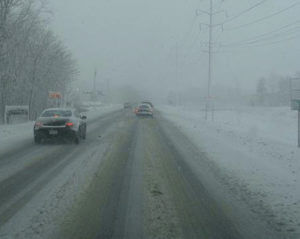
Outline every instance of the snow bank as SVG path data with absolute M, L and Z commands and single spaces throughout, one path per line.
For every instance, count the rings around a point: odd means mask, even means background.
M 258 213 L 265 214 L 271 218 L 275 217 L 279 227 L 283 230 L 296 233 L 300 233 L 300 189 L 299 185 L 300 165 L 300 151 L 297 147 L 297 112 L 291 111 L 289 107 L 275 108 L 241 108 L 233 110 L 221 111 L 216 111 L 214 115 L 214 121 L 211 121 L 211 114 L 208 121 L 204 120 L 205 112 L 193 109 L 179 108 L 165 106 L 159 108 L 164 117 L 171 121 L 183 131 L 201 150 L 205 151 L 211 160 L 220 168 L 228 187 L 234 195 L 248 202 L 252 209 Z
M 29 122 L 25 123 L 8 125 L 0 125 L 0 153 L 4 150 L 9 150 L 22 142 L 23 142 L 33 137 L 33 128 L 34 122 Z

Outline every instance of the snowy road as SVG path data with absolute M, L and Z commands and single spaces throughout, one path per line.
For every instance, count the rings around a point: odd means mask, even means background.
M 225 190 L 218 177 L 218 171 L 204 153 L 191 143 L 177 128 L 157 114 L 154 119 L 138 119 L 129 111 L 116 111 L 89 122 L 87 140 L 78 145 L 54 144 L 37 146 L 28 141 L 21 146 L 0 155 L 0 238 L 117 238 L 211 238 L 215 239 L 254 238 L 293 238 L 293 236 L 276 230 L 248 208 L 242 201 L 234 201 L 234 197 Z

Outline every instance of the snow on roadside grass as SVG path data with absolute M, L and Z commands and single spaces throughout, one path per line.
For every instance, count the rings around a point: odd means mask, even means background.
M 25 141 L 29 142 L 33 140 L 33 128 L 34 122 L 29 122 L 25 123 L 8 125 L 0 125 L 0 154 L 4 151 L 9 151 L 14 148 L 18 145 L 22 145 Z M 86 113 L 88 118 L 88 121 L 96 118 L 100 116 L 116 110 L 121 109 L 121 105 L 102 105 L 104 106 L 90 108 L 88 112 Z
M 32 139 L 34 122 L 29 122 L 25 123 L 8 125 L 0 125 L 0 153 L 4 150 L 9 150 L 13 148 L 18 144 L 20 144 L 27 140 L 27 142 L 29 138 Z
M 254 201 L 259 202 L 259 204 L 251 205 L 252 210 L 262 214 L 268 214 L 269 217 L 275 217 L 279 224 L 280 229 L 297 233 L 300 233 L 300 189 L 299 185 L 300 165 L 300 151 L 297 147 L 297 112 L 293 112 L 288 107 L 274 108 L 241 108 L 236 110 L 226 111 L 216 111 L 214 121 L 204 121 L 204 111 L 170 107 L 164 106 L 159 108 L 160 110 L 167 119 L 173 122 L 200 148 L 206 152 L 210 159 L 214 161 L 222 170 L 224 174 L 224 178 L 232 192 L 240 197 L 245 199 L 249 204 Z

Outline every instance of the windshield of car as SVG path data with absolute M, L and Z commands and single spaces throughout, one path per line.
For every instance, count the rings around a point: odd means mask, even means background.
M 44 112 L 41 115 L 41 117 L 68 117 L 72 116 L 72 111 L 68 110 L 48 110 Z
M 145 104 L 144 105 L 140 105 L 139 108 L 142 109 L 150 109 L 150 106 Z
M 147 104 L 151 106 L 153 105 L 149 102 L 142 102 L 143 104 Z

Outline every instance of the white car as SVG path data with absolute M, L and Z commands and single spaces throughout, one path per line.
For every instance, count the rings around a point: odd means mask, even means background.
M 36 121 L 34 127 L 34 142 L 39 144 L 48 139 L 68 138 L 69 139 L 77 144 L 79 143 L 79 138 L 85 139 L 86 137 L 87 124 L 86 123 L 86 116 L 80 115 L 76 110 L 72 109 L 54 108 L 49 109 L 45 109 Z
M 153 111 L 152 107 L 148 104 L 141 104 L 137 107 L 136 111 L 136 115 L 139 116 L 148 116 L 153 117 Z

